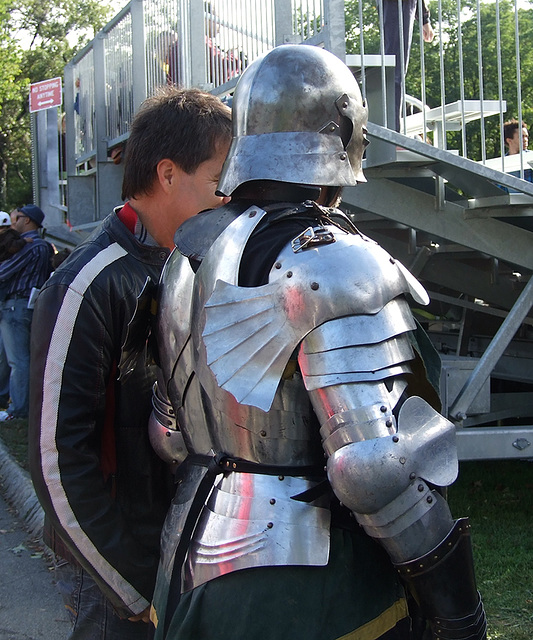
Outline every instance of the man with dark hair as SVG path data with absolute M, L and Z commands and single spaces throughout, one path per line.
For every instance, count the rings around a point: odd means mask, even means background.
M 156 626 L 156 640 L 342 640 L 405 640 L 413 637 L 406 592 L 418 603 L 418 618 L 429 621 L 427 640 L 486 640 L 485 614 L 475 582 L 468 520 L 454 521 L 441 489 L 455 481 L 458 467 L 454 425 L 438 412 L 439 358 L 409 309 L 408 296 L 421 305 L 429 302 L 426 291 L 408 270 L 369 238 L 362 235 L 335 205 L 342 188 L 366 181 L 362 170 L 367 114 L 356 79 L 343 62 L 326 50 L 308 45 L 281 45 L 254 61 L 241 76 L 233 97 L 233 140 L 217 190 L 233 198 L 231 204 L 185 221 L 175 236 L 176 247 L 165 267 L 161 283 L 156 331 L 162 373 L 156 385 L 151 434 L 160 454 L 177 461 L 176 492 L 161 536 L 161 558 L 151 618 Z
M 9 395 L 10 401 L 6 411 L 0 411 L 0 422 L 16 418 L 28 418 L 30 364 L 30 335 L 32 323 L 33 310 L 30 298 L 33 289 L 39 289 L 50 275 L 52 250 L 51 245 L 44 240 L 39 233 L 45 216 L 43 211 L 37 205 L 29 204 L 15 210 L 11 214 L 11 225 L 13 230 L 19 233 L 23 243 L 19 251 L 15 252 L 11 257 L 0 264 L 0 284 L 5 286 L 5 298 L 1 303 L 0 331 L 10 369 Z
M 522 127 L 520 127 L 518 120 L 514 119 L 504 122 L 504 142 L 508 149 L 508 155 L 514 155 L 520 153 L 521 150 L 527 150 L 529 138 L 528 129 L 526 123 L 522 121 Z
M 160 530 L 170 497 L 171 472 L 150 448 L 147 428 L 155 370 L 149 346 L 151 304 L 162 267 L 173 246 L 173 235 L 182 222 L 204 209 L 217 207 L 230 199 L 214 195 L 231 136 L 231 111 L 216 97 L 199 90 L 168 89 L 144 102 L 132 125 L 126 149 L 123 191 L 128 202 L 111 213 L 85 243 L 77 247 L 40 292 L 35 311 L 35 329 L 32 336 L 32 368 L 30 418 L 30 466 L 37 493 L 46 513 L 45 538 L 58 557 L 58 582 L 74 624 L 71 638 L 107 640 L 145 639 L 147 617 L 158 563 Z

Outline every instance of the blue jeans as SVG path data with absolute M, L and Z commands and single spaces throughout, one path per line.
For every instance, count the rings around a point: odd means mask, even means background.
M 8 363 L 11 368 L 9 390 L 11 401 L 7 411 L 17 417 L 26 418 L 28 414 L 29 396 L 30 335 L 33 311 L 27 308 L 28 298 L 7 299 L 2 306 L 2 313 L 0 321 L 0 329 Z
M 148 640 L 149 625 L 143 622 L 132 622 L 126 619 L 121 619 L 114 611 L 112 606 L 86 571 L 79 567 L 58 558 L 55 567 L 55 575 L 58 589 L 62 597 L 73 626 L 68 640 Z
M 4 408 L 7 407 L 7 402 L 9 398 L 9 391 L 10 369 L 4 347 L 3 341 L 1 338 L 1 331 L 0 333 L 0 408 Z

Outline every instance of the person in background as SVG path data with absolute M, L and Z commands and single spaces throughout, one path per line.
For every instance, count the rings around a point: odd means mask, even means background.
M 44 286 L 36 304 L 32 349 L 32 369 L 30 415 L 30 465 L 33 482 L 46 515 L 44 540 L 56 553 L 57 580 L 73 622 L 70 639 L 144 640 L 158 561 L 160 532 L 173 487 L 172 471 L 151 450 L 147 427 L 151 409 L 151 390 L 155 380 L 155 369 L 149 344 L 151 305 L 162 268 L 173 246 L 173 235 L 182 222 L 202 210 L 217 207 L 229 200 L 214 194 L 231 138 L 231 112 L 217 97 L 195 89 L 167 88 L 144 102 L 132 123 L 124 161 L 123 198 L 128 201 L 110 214 L 86 242 L 75 249 Z
M 39 232 L 44 219 L 44 212 L 35 204 L 28 204 L 11 212 L 11 226 L 25 242 L 24 246 L 9 258 L 0 263 L 0 286 L 5 287 L 5 297 L 1 306 L 0 331 L 10 370 L 9 394 L 10 400 L 7 409 L 0 412 L 0 422 L 28 416 L 30 363 L 30 335 L 33 313 L 30 297 L 33 290 L 39 290 L 50 275 L 52 250 L 51 245 L 42 238 Z
M 204 5 L 205 15 L 205 38 L 206 46 L 208 82 L 216 86 L 221 85 L 237 75 L 242 69 L 246 61 L 244 54 L 239 55 L 234 51 L 224 51 L 214 42 L 219 29 L 220 23 L 215 11 L 214 7 L 210 1 L 206 1 Z M 172 85 L 181 85 L 184 81 L 179 40 L 176 36 L 169 44 L 167 60 L 167 84 Z
M 382 6 L 383 14 L 384 48 L 384 54 L 396 56 L 395 67 L 395 121 L 394 126 L 396 131 L 400 131 L 402 95 L 402 90 L 407 74 L 415 19 L 419 19 L 418 10 L 418 0 L 405 0 L 401 1 L 402 11 L 402 23 L 400 19 L 397 0 L 378 0 L 378 7 Z M 430 20 L 430 14 L 426 0 L 422 0 L 422 32 L 424 41 L 428 43 L 432 42 L 434 38 L 434 32 Z M 402 65 L 402 49 L 403 51 L 403 68 Z
M 504 123 L 504 141 L 508 151 L 507 152 L 508 155 L 514 155 L 520 153 L 521 150 L 527 150 L 529 141 L 529 137 L 528 128 L 525 122 L 523 122 L 521 127 L 517 119 L 512 119 Z
M 25 246 L 26 242 L 16 230 L 11 227 L 11 221 L 10 214 L 0 210 L 0 262 L 12 257 L 17 252 Z M 9 404 L 9 387 L 10 369 L 0 333 L 0 407 L 6 411 Z M 4 302 L 7 291 L 7 282 L 0 287 L 0 303 Z

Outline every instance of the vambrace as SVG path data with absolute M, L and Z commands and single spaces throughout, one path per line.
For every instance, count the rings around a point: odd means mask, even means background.
M 149 437 L 152 447 L 158 456 L 164 461 L 174 466 L 180 464 L 187 456 L 187 451 L 182 434 L 178 426 L 174 410 L 168 399 L 162 395 L 157 381 L 153 386 L 152 411 L 149 421 Z
M 476 586 L 470 537 L 470 526 L 466 517 L 457 521 L 449 534 L 439 545 L 424 556 L 406 563 L 396 564 L 396 568 L 420 607 L 421 614 L 429 620 L 434 637 L 440 640 L 485 640 L 487 624 L 483 605 Z

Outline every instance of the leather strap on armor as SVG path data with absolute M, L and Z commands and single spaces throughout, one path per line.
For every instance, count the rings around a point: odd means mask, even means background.
M 422 614 L 429 622 L 435 640 L 486 640 L 486 617 L 476 586 L 470 537 L 470 527 L 467 517 L 457 521 L 447 537 L 434 549 L 424 556 L 395 566 L 418 604 Z

